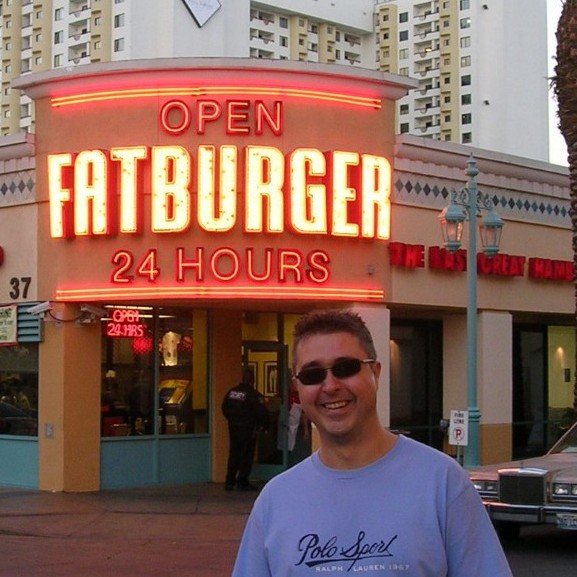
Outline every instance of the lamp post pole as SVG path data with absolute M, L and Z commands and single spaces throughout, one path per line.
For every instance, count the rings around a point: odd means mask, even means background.
M 468 417 L 468 442 L 464 462 L 465 467 L 472 467 L 480 464 L 480 422 L 481 414 L 478 406 L 477 393 L 477 299 L 477 222 L 482 209 L 487 212 L 479 229 L 484 252 L 490 258 L 498 253 L 502 229 L 504 224 L 501 218 L 494 212 L 490 198 L 478 192 L 476 178 L 479 172 L 475 160 L 471 154 L 467 165 L 468 187 L 458 192 L 453 191 L 450 204 L 439 215 L 445 246 L 453 253 L 460 248 L 464 221 L 469 220 L 469 233 L 467 255 L 467 391 Z
M 464 458 L 464 467 L 472 467 L 480 464 L 480 422 L 481 414 L 478 406 L 477 395 L 477 251 L 477 235 L 478 197 L 476 178 L 478 171 L 474 158 L 469 158 L 468 167 L 466 173 L 468 177 L 468 195 L 469 237 L 467 255 L 467 283 L 468 287 L 467 300 L 467 389 L 468 411 L 468 444 Z

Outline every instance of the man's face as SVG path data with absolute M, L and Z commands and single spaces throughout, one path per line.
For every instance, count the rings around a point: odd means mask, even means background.
M 362 364 L 360 372 L 350 377 L 337 378 L 328 370 L 323 381 L 315 385 L 304 385 L 296 378 L 301 403 L 306 414 L 317 427 L 324 442 L 345 443 L 350 440 L 357 440 L 378 421 L 376 410 L 376 396 L 380 371 L 380 364 L 376 362 L 372 364 Z M 348 333 L 340 333 L 312 335 L 299 343 L 296 350 L 295 374 L 308 367 L 332 367 L 338 360 L 349 358 L 363 360 L 369 357 L 356 337 Z

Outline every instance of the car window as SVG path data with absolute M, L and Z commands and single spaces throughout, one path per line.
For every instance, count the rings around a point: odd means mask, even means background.
M 577 453 L 577 426 L 573 426 L 573 428 L 555 445 L 551 451 L 553 453 Z

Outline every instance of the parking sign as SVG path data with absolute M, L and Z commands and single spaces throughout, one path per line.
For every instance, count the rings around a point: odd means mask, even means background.
M 449 444 L 457 446 L 468 446 L 468 411 L 452 410 L 450 415 L 449 434 Z

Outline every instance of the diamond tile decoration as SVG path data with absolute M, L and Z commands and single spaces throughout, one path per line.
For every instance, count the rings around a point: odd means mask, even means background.
M 486 191 L 487 197 L 500 213 L 500 216 L 542 223 L 550 223 L 570 227 L 569 214 L 569 199 L 554 198 L 546 195 L 530 194 L 515 190 L 497 189 L 493 188 Z M 394 184 L 393 203 L 421 206 L 428 206 L 441 209 L 446 205 L 456 185 L 463 187 L 462 183 L 456 183 L 447 179 L 444 184 L 442 179 L 431 177 L 429 181 L 425 181 L 423 176 L 409 173 L 397 173 Z

